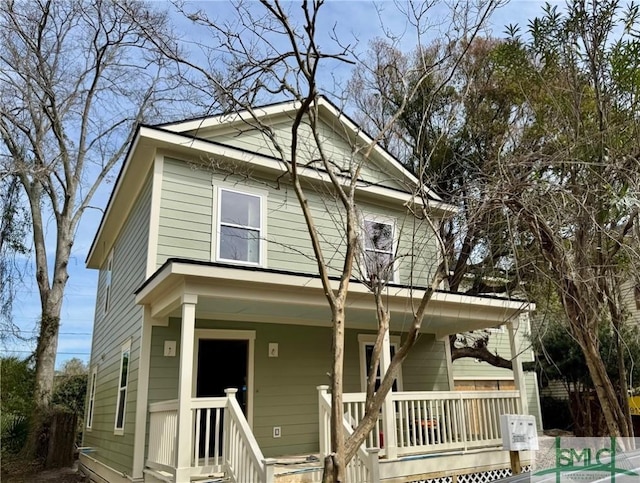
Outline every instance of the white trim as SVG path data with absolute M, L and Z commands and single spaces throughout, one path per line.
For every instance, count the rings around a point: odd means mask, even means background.
M 445 336 L 442 340 L 444 344 L 444 348 L 446 364 L 447 368 L 447 378 L 449 386 L 449 391 L 455 391 L 455 378 L 453 374 L 454 373 L 450 342 L 449 340 L 449 336 Z
M 105 270 L 104 300 L 103 301 L 103 314 L 106 315 L 109 311 L 111 304 L 111 300 L 113 281 L 113 268 L 114 248 L 112 248 L 107 258 Z
M 150 368 L 151 346 L 152 329 L 153 325 L 151 315 L 151 309 L 146 305 L 143 310 L 143 318 L 140 331 L 140 337 L 138 367 L 137 393 L 136 402 L 136 416 L 134 434 L 133 478 L 143 478 L 144 463 L 145 457 L 145 444 L 147 415 L 148 391 Z
M 122 188 L 123 180 L 131 164 L 130 162 L 140 141 L 141 137 L 140 132 L 142 129 L 141 127 L 137 134 L 133 140 L 127 156 L 123 162 L 120 175 L 118 177 L 113 191 L 109 200 L 103 216 L 85 261 L 88 266 L 90 260 L 93 258 L 94 253 L 98 246 L 97 242 L 101 237 L 106 220 L 111 217 L 111 213 L 113 205 L 113 201 L 119 196 L 120 189 Z M 136 196 L 131 196 L 131 206 L 135 200 Z M 121 212 L 119 217 L 124 218 L 123 214 Z M 130 205 L 129 210 L 132 209 Z
M 123 435 L 126 422 L 126 409 L 128 393 L 128 389 L 130 380 L 131 356 L 131 337 L 121 345 L 121 357 L 117 380 L 117 394 L 115 415 L 114 424 L 114 435 Z M 121 398 L 124 396 L 124 402 L 122 406 L 123 410 L 122 417 L 122 426 L 118 427 L 118 418 Z M 124 357 L 127 353 L 127 364 L 125 380 L 125 384 L 123 387 L 122 384 Z
M 397 224 L 397 219 L 394 217 L 380 215 L 373 213 L 363 213 L 360 229 L 362 236 L 362 262 L 365 273 L 361 274 L 364 279 L 368 280 L 369 276 L 367 272 L 366 257 L 366 253 L 369 251 L 384 253 L 389 253 L 392 258 L 392 278 L 387 282 L 396 283 L 399 281 L 399 269 L 397 256 L 399 245 L 399 232 Z M 372 250 L 366 248 L 366 241 L 367 233 L 365 225 L 368 222 L 384 224 L 392 227 L 392 248 L 390 252 L 386 252 L 376 249 Z
M 92 431 L 92 426 L 93 420 L 95 413 L 95 398 L 97 390 L 97 378 L 98 366 L 94 365 L 90 374 L 91 374 L 89 381 L 89 398 L 87 403 L 87 407 L 86 424 L 85 426 L 87 431 Z
M 256 190 L 242 186 L 241 189 L 235 186 L 231 187 L 224 183 L 219 183 L 213 180 L 213 197 L 214 206 L 212 212 L 212 235 L 215 237 L 211 244 L 211 259 L 217 261 L 234 264 L 263 267 L 267 267 L 267 245 L 266 241 L 267 231 L 267 192 L 262 190 Z M 222 222 L 221 212 L 222 206 L 221 200 L 223 191 L 239 194 L 256 198 L 259 200 L 259 207 L 260 225 L 258 228 L 254 227 L 245 227 L 245 229 L 252 230 L 257 230 L 259 233 L 258 243 L 259 255 L 257 263 L 243 260 L 225 259 L 220 256 L 220 244 L 221 240 L 220 229 Z
M 471 375 L 467 376 L 453 376 L 454 381 L 466 380 L 471 381 L 477 380 L 482 381 L 514 381 L 513 376 L 482 376 Z M 504 369 L 507 370 L 509 369 Z
M 159 235 L 160 215 L 160 211 L 162 195 L 162 188 L 164 165 L 164 155 L 156 151 L 153 168 L 151 183 L 151 198 L 149 220 L 149 227 L 147 256 L 146 269 L 146 278 L 150 277 L 157 269 L 157 259 Z
M 227 340 L 248 340 L 247 383 L 247 420 L 251 428 L 253 428 L 254 396 L 255 390 L 254 368 L 255 354 L 254 355 L 255 347 L 256 332 L 252 330 L 209 329 L 195 329 L 193 359 L 192 397 L 196 398 L 196 385 L 198 377 L 198 360 L 199 340 L 204 339 Z
M 273 273 L 265 271 L 238 270 L 232 267 L 194 264 L 181 262 L 172 262 L 157 274 L 151 282 L 146 284 L 136 296 L 136 304 L 154 303 L 156 297 L 154 293 L 167 279 L 177 276 L 188 276 L 209 278 L 221 281 L 228 280 L 243 282 L 247 284 L 258 283 L 268 284 L 269 287 L 305 288 L 323 290 L 320 278 L 305 275 Z M 451 307 L 451 315 L 478 320 L 489 320 L 492 314 L 497 323 L 509 316 L 511 312 L 531 311 L 535 310 L 535 304 L 529 302 L 495 298 L 483 298 L 456 293 L 434 292 L 430 306 L 442 304 L 439 315 L 449 316 L 444 310 L 444 305 Z M 407 300 L 421 299 L 424 289 L 389 286 L 387 290 L 389 298 L 399 298 L 404 305 Z M 350 287 L 349 293 L 370 295 L 370 290 L 362 284 L 352 283 Z M 370 301 L 363 300 L 361 305 L 357 299 L 350 303 L 352 307 L 371 307 Z M 331 280 L 331 287 L 337 290 L 339 281 Z M 327 303 L 319 299 L 321 304 Z
M 366 393 L 367 381 L 366 371 L 368 370 L 366 362 L 366 345 L 374 345 L 377 335 L 378 334 L 358 334 L 359 357 L 360 365 L 360 375 L 361 391 Z M 401 337 L 396 335 L 389 335 L 390 342 L 390 346 L 393 346 L 395 351 L 397 352 L 401 344 Z M 396 379 L 397 383 L 398 392 L 403 392 L 402 365 L 399 365 L 398 375 Z
M 538 374 L 534 371 L 528 372 L 525 376 L 525 388 L 526 386 L 526 379 L 527 375 L 532 374 L 533 379 L 533 383 L 532 387 L 534 392 L 535 401 L 537 402 L 536 406 L 537 410 L 535 415 L 540 423 L 540 427 L 537 429 L 542 430 L 543 428 L 543 423 L 541 411 L 540 394 L 537 375 Z M 531 414 L 531 409 L 529 406 L 529 411 Z

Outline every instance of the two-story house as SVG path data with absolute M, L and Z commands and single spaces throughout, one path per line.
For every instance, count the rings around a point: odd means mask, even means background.
M 328 451 L 328 375 L 331 365 L 330 315 L 300 205 L 284 173 L 282 154 L 274 148 L 273 138 L 287 145 L 297 104 L 287 102 L 254 109 L 271 130 L 270 137 L 254 127 L 247 113 L 216 116 L 156 126 L 140 126 L 128 152 L 87 259 L 87 267 L 99 270 L 86 419 L 81 464 L 96 481 L 186 481 L 218 477 L 238 483 L 284 481 L 320 481 L 320 461 Z M 472 296 L 444 291 L 436 292 L 428 306 L 420 338 L 405 361 L 378 424 L 349 468 L 349 482 L 411 481 L 501 470 L 509 466 L 509 454 L 501 449 L 499 414 L 528 412 L 528 399 L 520 363 L 518 321 L 528 309 L 522 301 Z M 358 149 L 372 140 L 324 97 L 316 105 L 322 125 L 316 130 L 324 152 L 332 159 L 363 162 L 356 198 L 362 219 L 364 268 L 368 256 L 390 261 L 386 299 L 392 316 L 387 349 L 392 354 L 411 321 L 412 306 L 421 296 L 439 256 L 430 224 L 409 213 L 418 180 L 387 152 L 376 146 L 366 160 L 358 159 Z M 510 390 L 456 391 L 447 336 L 453 333 L 505 324 L 515 366 Z M 345 432 L 362 417 L 367 364 L 377 326 L 373 300 L 362 276 L 355 272 L 347 303 L 345 346 Z M 298 159 L 328 267 L 340 267 L 343 245 L 341 210 L 322 172 L 313 163 L 316 148 L 309 130 L 302 130 Z M 453 210 L 433 194 L 427 210 L 434 221 Z

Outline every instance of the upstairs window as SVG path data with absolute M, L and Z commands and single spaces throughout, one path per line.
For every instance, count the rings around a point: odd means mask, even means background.
M 395 277 L 394 260 L 395 256 L 394 249 L 394 245 L 395 227 L 394 223 L 388 220 L 382 220 L 371 218 L 365 218 L 364 223 L 364 262 L 367 279 L 372 280 L 394 281 Z
M 105 287 L 104 291 L 105 295 L 104 302 L 104 312 L 107 313 L 109 309 L 111 301 L 112 276 L 113 254 L 113 250 L 109 256 L 107 261 L 107 265 L 105 275 Z
M 127 394 L 131 342 L 127 341 L 121 348 L 121 359 L 118 388 L 116 409 L 115 430 L 115 434 L 123 434 L 124 432 L 125 417 Z
M 259 265 L 263 263 L 262 245 L 264 220 L 262 218 L 263 200 L 261 196 L 219 188 L 218 213 L 218 260 L 238 262 Z

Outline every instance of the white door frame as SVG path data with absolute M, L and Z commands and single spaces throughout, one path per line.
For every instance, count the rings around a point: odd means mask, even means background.
M 247 382 L 247 420 L 250 427 L 253 428 L 253 423 L 254 377 L 254 351 L 256 332 L 251 330 L 206 329 L 195 329 L 195 337 L 193 367 L 192 396 L 196 398 L 196 386 L 198 378 L 198 362 L 199 340 L 202 339 L 228 340 L 248 340 Z

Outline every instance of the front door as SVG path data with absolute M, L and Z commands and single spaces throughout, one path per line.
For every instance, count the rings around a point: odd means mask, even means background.
M 248 380 L 249 340 L 215 339 L 209 339 L 199 338 L 198 343 L 196 397 L 221 397 L 225 396 L 224 390 L 228 388 L 238 388 L 236 396 L 245 416 L 247 416 L 248 402 L 247 392 Z

